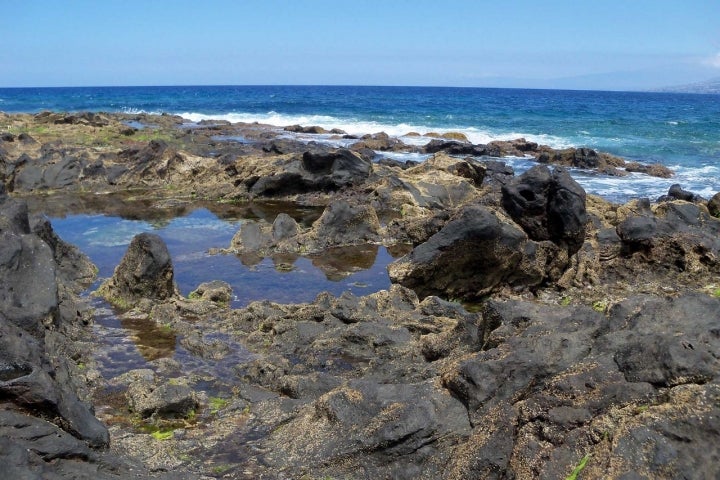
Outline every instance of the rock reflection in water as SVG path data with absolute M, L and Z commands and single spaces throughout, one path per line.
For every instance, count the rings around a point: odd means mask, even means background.
M 251 268 L 255 267 L 263 261 L 264 257 L 261 256 L 255 253 L 251 252 L 252 253 L 246 253 L 235 255 L 245 267 Z
M 351 274 L 358 271 L 370 269 L 375 263 L 378 253 L 379 246 L 370 244 L 338 247 L 328 249 L 319 254 L 311 256 L 312 264 L 323 272 L 328 280 L 333 281 L 339 281 Z
M 323 209 L 318 207 L 300 206 L 293 203 L 280 201 L 256 202 L 233 204 L 191 199 L 136 198 L 134 194 L 126 193 L 96 194 L 77 193 L 26 197 L 30 212 L 41 213 L 52 218 L 63 218 L 69 215 L 87 214 L 92 215 L 101 213 L 107 216 L 114 216 L 129 220 L 145 221 L 159 228 L 166 226 L 174 219 L 187 216 L 200 209 L 208 210 L 220 220 L 260 219 L 271 223 L 279 213 L 287 213 L 301 225 L 308 227 L 321 216 Z
M 209 205 L 199 202 L 192 207 L 185 205 L 185 215 L 167 221 L 168 216 L 145 212 L 152 220 L 152 225 L 146 220 L 129 220 L 114 213 L 126 216 L 133 213 L 142 214 L 143 208 L 134 209 L 118 200 L 118 204 L 107 205 L 109 212 L 90 212 L 71 215 L 57 211 L 52 219 L 53 227 L 63 239 L 78 246 L 98 267 L 100 280 L 110 277 L 126 251 L 129 243 L 136 234 L 149 231 L 160 235 L 166 243 L 172 257 L 178 289 L 182 295 L 187 295 L 203 282 L 222 280 L 231 285 L 235 294 L 230 306 L 237 308 L 257 300 L 267 300 L 283 303 L 295 303 L 311 301 L 321 292 L 326 291 L 338 296 L 346 291 L 361 295 L 388 288 L 390 284 L 386 267 L 398 253 L 397 249 L 371 245 L 333 249 L 313 256 L 283 253 L 264 258 L 255 256 L 211 255 L 210 250 L 228 246 L 243 220 L 262 216 L 272 222 L 279 212 L 285 211 L 298 222 L 310 221 L 319 214 L 320 210 L 301 207 L 289 208 L 288 204 L 280 202 L 237 205 Z M 100 206 L 88 200 L 84 207 L 92 209 Z M 136 206 L 149 205 L 143 202 L 129 202 Z M 171 209 L 174 215 L 178 210 Z M 153 208 L 160 209 L 155 203 Z
M 280 272 L 288 272 L 294 270 L 294 265 L 300 256 L 296 254 L 292 253 L 278 253 L 271 257 L 276 270 Z
M 129 338 L 133 341 L 139 352 L 145 360 L 149 362 L 161 358 L 172 357 L 175 352 L 177 341 L 176 333 L 170 329 L 159 326 L 154 322 L 145 318 L 126 318 L 120 317 L 120 322 L 122 326 L 128 333 Z

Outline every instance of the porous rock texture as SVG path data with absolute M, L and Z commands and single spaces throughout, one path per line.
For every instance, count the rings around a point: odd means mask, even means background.
M 148 233 L 141 233 L 134 237 L 120 263 L 116 268 L 112 277 L 105 282 L 99 289 L 99 293 L 111 302 L 121 307 L 129 308 L 144 300 L 165 300 L 177 295 L 177 291 L 174 280 L 174 272 L 171 258 L 165 243 L 159 235 Z

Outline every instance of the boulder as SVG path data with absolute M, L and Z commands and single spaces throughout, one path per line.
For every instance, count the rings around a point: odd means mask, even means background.
M 578 251 L 584 242 L 587 219 L 585 202 L 586 194 L 580 185 L 574 181 L 565 169 L 557 168 L 552 172 L 546 166 L 535 166 L 520 176 L 502 186 L 502 204 L 507 213 L 521 226 L 531 239 L 538 241 L 549 240 L 567 248 L 570 255 Z
M 97 273 L 97 269 L 87 256 L 76 247 L 64 241 L 55 233 L 49 220 L 43 215 L 35 215 L 29 219 L 29 225 L 32 233 L 45 242 L 51 248 L 56 265 L 56 276 L 57 280 L 76 294 L 80 294 L 94 282 Z
M 512 180 L 515 175 L 515 173 L 512 167 L 501 161 L 486 160 L 480 163 L 485 168 L 486 176 L 489 182 L 491 182 L 502 185 Z
M 373 193 L 373 203 L 378 210 L 389 210 L 402 211 L 405 218 L 412 210 L 425 209 L 450 209 L 469 202 L 480 195 L 479 188 L 485 177 L 486 170 L 483 164 L 470 158 L 462 160 L 439 153 L 417 165 L 399 172 L 395 169 L 383 175 L 381 180 Z
M 252 196 L 283 196 L 300 194 L 319 191 L 329 192 L 364 183 L 373 171 L 372 163 L 358 154 L 346 149 L 340 149 L 328 151 L 324 149 L 317 149 L 310 151 L 305 151 L 301 158 L 287 161 L 281 168 L 268 171 L 265 165 L 260 175 L 249 174 L 243 182 Z
M 316 185 L 304 178 L 300 173 L 290 172 L 283 172 L 261 177 L 250 177 L 244 182 L 252 196 L 264 196 L 268 197 L 292 195 L 312 191 L 317 188 L 322 190 L 325 186 L 329 188 L 329 184 Z
M 292 153 L 300 154 L 307 150 L 307 144 L 301 141 L 281 138 L 282 139 L 274 139 L 264 143 L 261 147 L 264 152 L 273 154 L 282 155 Z
M 61 189 L 73 185 L 77 183 L 86 165 L 87 161 L 70 156 L 64 156 L 60 161 L 52 165 L 48 166 L 43 175 L 43 186 L 50 189 Z
M 421 298 L 430 295 L 441 295 L 454 298 L 480 298 L 508 279 L 520 264 L 527 239 L 527 235 L 514 224 L 486 207 L 472 205 L 463 208 L 440 231 L 418 246 L 408 255 L 389 265 L 388 269 L 391 280 L 416 291 Z
M 369 176 L 372 171 L 372 164 L 355 153 L 346 149 L 340 149 L 329 153 L 314 153 L 309 151 L 304 153 L 302 159 L 302 168 L 317 181 L 326 176 L 335 187 L 339 188 L 364 182 Z
M 199 299 L 206 300 L 221 304 L 229 304 L 233 298 L 233 293 L 232 288 L 228 283 L 217 280 L 214 281 L 202 283 L 192 292 L 188 295 L 192 299 Z
M 422 148 L 425 153 L 434 154 L 439 152 L 443 152 L 449 155 L 464 156 L 496 156 L 493 154 L 500 153 L 484 145 L 474 145 L 466 142 L 456 141 L 449 141 L 436 139 L 431 141 Z
M 652 164 L 648 165 L 635 162 L 627 162 L 625 166 L 626 171 L 647 174 L 647 175 L 662 178 L 670 178 L 675 174 L 668 168 L 663 165 L 659 164 Z
M 716 193 L 708 202 L 707 207 L 709 212 L 713 217 L 720 218 L 720 193 Z
M 39 412 L 52 418 L 57 417 L 61 418 L 65 429 L 72 434 L 94 446 L 105 446 L 108 442 L 108 433 L 104 426 L 94 417 L 86 405 L 80 402 L 76 395 L 65 385 L 57 383 L 55 379 L 56 372 L 51 369 L 44 351 L 44 342 L 30 335 L 21 327 L 14 324 L 0 313 L 0 397 L 8 399 L 20 408 Z
M 360 152 L 366 149 L 372 151 L 374 156 L 374 151 L 402 151 L 407 150 L 408 146 L 398 139 L 382 132 L 376 134 L 363 136 L 361 140 L 353 144 L 350 148 L 354 151 Z
M 683 189 L 680 184 L 673 184 L 669 189 L 667 194 L 658 198 L 658 202 L 667 201 L 680 200 L 697 203 L 703 201 L 702 197 L 689 191 Z
M 22 328 L 31 332 L 38 333 L 44 328 L 45 324 L 50 325 L 54 322 L 59 303 L 58 290 L 56 276 L 57 266 L 52 249 L 45 241 L 31 232 L 26 203 L 6 197 L 0 204 L 0 311 L 6 318 Z
M 130 308 L 142 299 L 159 300 L 166 300 L 177 295 L 174 279 L 174 272 L 171 258 L 165 243 L 158 235 L 149 233 L 142 233 L 133 238 L 124 257 L 116 268 L 113 276 L 102 285 L 97 292 L 103 296 L 112 303 L 122 308 Z
M 711 216 L 702 208 L 695 204 L 682 201 L 659 203 L 654 212 L 650 210 L 649 202 L 645 202 L 645 208 L 637 210 L 616 226 L 617 233 L 622 242 L 622 254 L 626 268 L 647 270 L 647 274 L 651 276 L 666 272 L 685 272 L 696 274 L 704 272 L 712 274 L 720 272 L 720 220 Z
M 332 246 L 351 245 L 379 241 L 380 223 L 375 211 L 370 205 L 352 205 L 343 199 L 332 202 L 324 211 L 320 218 L 314 223 L 310 234 L 313 238 L 314 249 Z
M 162 417 L 184 417 L 197 408 L 198 404 L 193 391 L 186 385 L 167 383 L 156 385 L 142 381 L 138 381 L 130 384 L 127 394 L 130 409 L 144 418 L 154 415 Z
M 33 145 L 38 143 L 38 141 L 30 135 L 26 133 L 20 133 L 22 134 L 18 135 L 17 140 L 24 145 Z
M 49 224 L 28 217 L 27 205 L 23 202 L 6 197 L 0 201 L 0 396 L 20 409 L 54 419 L 69 433 L 95 447 L 107 446 L 109 436 L 107 430 L 92 414 L 88 406 L 80 401 L 72 388 L 66 363 L 58 360 L 67 356 L 67 343 L 62 334 L 79 315 L 75 308 L 64 309 L 75 305 L 70 292 L 73 286 L 59 283 L 75 278 L 71 252 L 61 240 L 56 237 Z M 84 257 L 77 256 L 77 266 L 83 264 Z
M 318 126 L 309 126 L 305 127 L 298 125 L 292 125 L 284 128 L 285 131 L 296 133 L 315 134 L 324 134 L 329 132 L 322 127 Z
M 624 160 L 606 153 L 599 153 L 592 149 L 588 148 L 570 148 L 561 150 L 557 150 L 544 146 L 539 149 L 535 148 L 537 161 L 544 164 L 550 164 L 598 171 L 600 173 L 613 176 L 626 176 L 627 172 L 616 168 L 626 165 Z M 516 149 L 520 146 L 514 145 Z
M 416 171 L 424 169 L 428 172 L 432 170 L 441 170 L 460 177 L 465 178 L 475 187 L 481 187 L 486 174 L 486 168 L 484 164 L 472 158 L 467 158 L 463 160 L 452 157 L 442 153 L 437 153 L 423 163 Z

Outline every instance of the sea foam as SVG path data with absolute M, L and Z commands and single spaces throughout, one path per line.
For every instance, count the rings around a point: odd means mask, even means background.
M 205 120 L 224 120 L 233 123 L 257 123 L 280 127 L 291 125 L 319 126 L 329 130 L 336 128 L 340 129 L 351 135 L 360 135 L 384 132 L 391 136 L 401 138 L 406 143 L 416 145 L 424 145 L 433 138 L 421 136 L 430 133 L 442 134 L 452 132 L 458 132 L 464 134 L 473 144 L 486 144 L 492 141 L 501 140 L 512 140 L 520 138 L 557 148 L 567 148 L 575 146 L 569 139 L 545 134 L 540 135 L 513 131 L 509 132 L 495 132 L 491 130 L 464 126 L 438 128 L 425 125 L 402 123 L 392 124 L 353 119 L 345 119 L 324 115 L 291 115 L 270 111 L 264 114 L 250 113 L 205 114 L 193 112 L 187 112 L 179 113 L 180 116 L 192 122 L 199 122 Z M 421 137 L 406 137 L 411 132 L 419 133 Z

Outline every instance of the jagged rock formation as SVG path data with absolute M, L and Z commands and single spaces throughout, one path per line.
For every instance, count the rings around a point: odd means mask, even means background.
M 143 300 L 160 301 L 165 300 L 177 295 L 177 291 L 174 280 L 174 272 L 171 258 L 165 243 L 158 235 L 149 233 L 140 233 L 133 238 L 125 255 L 112 276 L 100 288 L 98 293 L 114 304 L 122 308 L 130 308 Z

